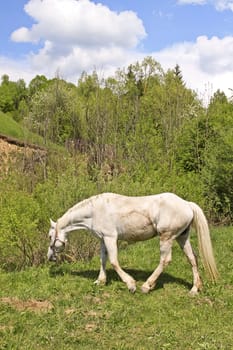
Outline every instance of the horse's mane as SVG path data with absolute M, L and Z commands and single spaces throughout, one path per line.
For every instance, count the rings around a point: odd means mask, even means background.
M 119 194 L 112 193 L 110 192 L 106 192 L 108 193 L 103 193 L 95 195 L 92 196 L 77 203 L 69 209 L 67 211 L 63 216 L 63 217 L 66 216 L 74 211 L 78 209 L 80 209 L 86 206 L 94 206 L 95 201 L 96 201 L 100 198 L 112 197 L 112 198 L 120 196 Z
M 82 200 L 83 201 L 79 202 L 69 209 L 68 212 L 71 212 L 77 209 L 81 208 L 90 204 L 93 202 L 94 197 L 97 197 L 95 196 Z
M 105 193 L 94 195 L 89 198 L 83 200 L 79 202 L 69 209 L 68 212 L 70 212 L 77 209 L 81 208 L 90 204 L 93 205 L 96 200 L 102 197 L 118 197 L 119 195 L 114 193 L 108 192 L 106 193 Z
M 59 222 L 59 226 L 62 227 L 67 225 L 70 219 L 70 214 L 75 211 L 82 208 L 89 206 L 87 205 L 92 205 L 92 203 L 94 199 L 94 197 L 98 197 L 96 196 L 92 196 L 92 197 L 85 199 L 77 203 L 66 211 L 58 220 Z

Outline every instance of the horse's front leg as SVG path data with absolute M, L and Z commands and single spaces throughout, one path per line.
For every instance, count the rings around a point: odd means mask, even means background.
M 115 237 L 106 237 L 105 236 L 104 241 L 107 251 L 110 263 L 122 280 L 127 286 L 130 292 L 134 293 L 136 290 L 136 283 L 134 279 L 121 268 L 118 261 L 118 257 L 117 240 Z
M 103 240 L 101 240 L 101 247 L 100 258 L 100 262 L 101 262 L 99 275 L 97 279 L 94 283 L 98 285 L 101 284 L 106 284 L 106 268 L 107 256 L 107 252 L 105 244 Z

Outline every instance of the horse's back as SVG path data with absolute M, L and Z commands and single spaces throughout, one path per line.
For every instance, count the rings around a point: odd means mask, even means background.
M 98 196 L 98 200 L 100 200 L 99 208 L 103 216 L 108 217 L 108 222 L 113 224 L 118 227 L 121 232 L 129 230 L 133 236 L 133 231 L 137 231 L 140 232 L 139 236 L 143 235 L 143 230 L 148 231 L 146 235 L 153 236 L 157 232 L 161 233 L 166 231 L 175 232 L 181 232 L 190 225 L 193 217 L 193 213 L 187 201 L 186 201 L 175 194 L 167 192 L 169 193 L 164 193 L 146 196 L 126 196 L 113 193 L 104 193 Z

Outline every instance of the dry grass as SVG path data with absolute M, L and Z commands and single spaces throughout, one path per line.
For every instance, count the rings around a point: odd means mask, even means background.
M 0 302 L 3 303 L 7 304 L 14 308 L 18 311 L 27 311 L 27 310 L 35 312 L 47 312 L 51 310 L 52 310 L 53 306 L 49 301 L 42 301 L 33 299 L 24 301 L 14 297 L 2 297 L 4 298 L 0 298 Z

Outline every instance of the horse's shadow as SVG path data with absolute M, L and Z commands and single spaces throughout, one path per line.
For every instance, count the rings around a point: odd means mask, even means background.
M 78 276 L 94 281 L 96 280 L 99 272 L 100 271 L 91 269 L 83 271 L 73 270 L 64 271 L 62 268 L 54 270 L 51 267 L 50 272 L 50 276 L 54 277 L 54 276 L 67 274 L 67 273 L 71 275 Z M 188 289 L 191 289 L 192 285 L 188 282 L 181 278 L 177 277 L 165 272 L 163 272 L 159 277 L 155 289 L 162 289 L 165 284 L 178 284 L 183 286 Z M 142 282 L 146 281 L 153 271 L 148 271 L 136 269 L 124 269 L 127 273 L 131 275 L 137 282 Z M 110 284 L 115 281 L 119 281 L 120 279 L 116 272 L 111 268 L 107 270 L 107 284 Z

